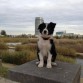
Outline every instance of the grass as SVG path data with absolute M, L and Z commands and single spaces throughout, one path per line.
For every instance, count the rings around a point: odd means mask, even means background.
M 67 48 L 71 48 L 77 52 L 79 52 L 83 53 L 83 39 L 57 39 L 55 40 L 56 46 L 58 46 Z
M 37 58 L 36 49 L 37 51 L 37 43 L 36 45 L 37 41 L 37 38 L 29 39 L 31 38 L 11 38 L 5 37 L 3 38 L 4 37 L 0 38 L 0 59 L 1 57 L 3 61 L 7 63 L 18 64 L 16 65 L 21 64 L 22 64 L 35 59 Z M 71 63 L 75 63 L 75 58 L 78 57 L 83 58 L 83 56 L 79 54 L 75 54 L 78 53 L 83 53 L 83 40 L 81 39 L 55 39 L 56 49 L 58 53 L 57 57 L 55 58 L 59 61 Z M 20 42 L 23 44 L 21 45 L 17 45 L 15 48 L 15 52 L 10 52 L 7 50 L 8 48 L 5 43 L 9 42 L 7 43 L 12 42 Z M 0 67 L 0 76 L 5 77 L 7 76 L 7 73 L 9 68 L 5 67 Z
M 0 68 L 0 77 L 5 77 L 6 79 L 8 72 L 8 71 L 10 68 L 14 68 L 16 65 L 17 67 L 17 65 L 6 63 L 2 63 L 2 66 Z
M 57 46 L 56 45 L 57 52 L 61 55 L 63 55 L 69 57 L 74 57 L 72 58 L 76 57 L 76 51 L 74 49 L 65 47 Z
M 7 63 L 2 62 L 2 66 L 8 68 L 8 69 L 13 68 L 17 66 L 18 66 L 18 65 Z
M 25 44 L 21 45 L 17 45 L 15 48 L 16 51 L 22 51 L 26 50 L 35 51 L 37 49 L 37 45 L 35 44 Z
M 20 42 L 24 44 L 29 43 L 36 43 L 37 42 L 37 38 L 31 38 L 33 39 L 29 38 L 23 38 L 17 37 L 17 38 L 5 37 L 0 37 L 0 42 L 8 43 L 13 42 L 11 43 L 16 42 Z
M 8 68 L 4 67 L 0 67 L 0 76 L 2 77 L 6 77 L 7 76 Z
M 8 46 L 4 43 L 0 42 L 0 49 L 3 50 L 7 50 L 8 48 Z
M 19 51 L 12 53 L 7 52 L 9 51 L 2 53 L 2 61 L 7 63 L 18 64 L 16 65 L 22 64 L 35 59 L 37 58 L 36 51 L 29 51 L 29 49 L 27 53 L 27 51 Z M 70 57 L 65 56 L 58 54 L 57 56 L 57 60 L 65 62 L 74 63 L 75 61 L 75 59 Z
M 4 62 L 20 65 L 18 64 L 22 64 L 31 60 L 28 58 L 30 58 L 29 55 L 30 57 L 30 52 L 23 51 L 15 52 L 11 53 L 7 51 L 6 51 L 4 52 L 3 52 L 1 57 L 3 62 Z
M 1 57 L 3 62 L 15 64 L 20 65 L 18 64 L 22 64 L 29 61 L 36 59 L 36 45 L 20 45 L 15 47 L 17 48 L 15 50 L 17 51 L 13 52 L 9 52 L 8 50 L 0 50 L 0 57 Z
M 75 63 L 75 59 L 70 57 L 68 57 L 61 55 L 57 55 L 57 60 L 59 61 L 71 63 Z
M 83 53 L 76 53 L 76 56 L 79 58 L 83 59 Z
M 20 42 L 23 44 L 21 45 L 17 45 L 15 48 L 15 52 L 13 52 L 9 53 L 8 51 L 1 48 L 0 51 L 0 57 L 2 57 L 3 61 L 9 63 L 18 64 L 22 64 L 26 62 L 31 60 L 36 59 L 37 53 L 36 55 L 37 45 L 37 38 L 10 38 L 6 37 L 8 38 L 0 38 L 0 41 L 4 43 L 11 42 Z M 83 40 L 81 39 L 56 39 L 55 41 L 56 45 L 56 49 L 58 53 L 59 57 L 58 55 L 57 58 L 58 60 L 72 63 L 76 60 L 73 59 L 79 56 L 75 54 L 81 52 L 83 53 Z M 3 47 L 5 46 L 0 46 Z M 81 57 L 83 57 L 82 55 Z

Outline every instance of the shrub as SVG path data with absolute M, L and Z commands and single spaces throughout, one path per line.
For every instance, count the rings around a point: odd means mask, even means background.
M 29 61 L 36 59 L 36 55 L 37 57 L 35 49 L 34 51 L 27 50 L 29 51 L 19 51 L 11 53 L 10 53 L 7 51 L 3 52 L 1 57 L 3 62 L 11 63 L 19 65 L 20 64 L 22 64 Z M 69 57 L 61 55 L 57 55 L 57 60 L 67 62 L 74 63 L 75 60 Z
M 37 43 L 37 40 L 39 39 L 35 38 L 31 38 L 33 39 L 29 39 L 29 43 Z
M 0 76 L 2 77 L 6 77 L 7 76 L 8 68 L 4 67 L 0 67 Z
M 22 45 L 18 45 L 15 47 L 15 51 L 22 51 L 23 50 L 23 46 Z
M 5 49 L 3 50 L 8 49 L 8 46 L 4 43 L 0 43 L 0 50 L 2 50 Z
M 83 59 L 83 53 L 76 53 L 76 56 L 79 58 Z
M 64 44 L 70 45 L 77 44 L 77 41 L 73 39 L 57 39 L 56 42 L 59 42 L 60 45 L 66 45 Z
M 12 52 L 10 53 L 9 51 L 5 51 L 1 53 L 0 57 L 1 57 L 3 62 L 4 62 L 20 65 L 18 64 L 22 64 L 31 60 L 35 59 L 35 51 L 24 51 Z
M 22 51 L 27 50 L 27 51 L 30 50 L 31 51 L 36 50 L 37 47 L 36 44 L 27 44 L 23 45 L 17 45 L 15 48 L 16 51 L 21 51 L 24 50 Z
M 17 64 L 21 64 L 26 62 L 27 60 L 27 54 L 24 52 L 19 52 L 9 53 L 8 51 L 3 53 L 2 54 L 2 61 L 9 63 Z
M 82 53 L 83 53 L 83 44 L 77 43 L 79 44 L 73 45 L 73 50 L 74 48 L 77 52 Z
M 58 46 L 57 47 L 57 52 L 61 55 L 72 57 L 76 57 L 76 53 L 74 49 L 64 47 Z
M 71 58 L 72 57 L 68 57 L 61 55 L 57 55 L 57 60 L 65 62 L 74 63 L 75 63 L 75 59 Z
M 36 51 L 30 51 L 29 61 L 30 59 L 30 61 L 36 59 L 37 57 Z
M 7 43 L 12 42 L 22 42 L 20 43 L 24 42 L 28 42 L 28 38 L 21 38 L 17 37 L 19 38 L 6 37 L 2 37 L 1 39 L 0 37 L 0 42 L 5 42 L 5 43 L 9 42 Z

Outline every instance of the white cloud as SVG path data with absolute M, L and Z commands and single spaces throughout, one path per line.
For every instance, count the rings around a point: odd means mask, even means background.
M 27 30 L 33 29 L 33 33 L 34 31 L 34 25 L 35 17 L 39 16 L 44 18 L 45 22 L 49 22 L 51 21 L 56 22 L 58 26 L 61 25 L 63 27 L 62 25 L 74 25 L 78 26 L 79 25 L 79 28 L 77 28 L 76 32 L 78 32 L 82 33 L 83 29 L 80 26 L 81 25 L 83 24 L 83 0 L 0 0 L 0 26 L 5 27 L 6 27 L 6 31 L 8 28 L 9 30 L 11 26 L 11 30 L 14 30 L 15 27 L 17 31 L 17 27 L 18 28 L 25 29 L 21 27 L 23 27 L 27 28 Z M 69 26 L 67 30 L 68 31 L 72 32 L 72 29 L 70 30 Z M 26 27 L 29 26 L 33 26 L 33 28 L 30 27 Z M 19 29 L 20 32 L 23 31 L 21 30 Z M 62 28 L 61 28 L 62 30 L 64 29 Z M 25 32 L 27 32 L 25 31 L 23 30 Z M 74 30 L 73 31 L 74 33 Z

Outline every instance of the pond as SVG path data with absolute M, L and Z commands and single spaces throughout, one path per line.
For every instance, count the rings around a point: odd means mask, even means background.
M 9 50 L 8 48 L 9 52 L 15 52 L 15 46 L 17 45 L 21 45 L 23 43 L 20 42 L 16 43 L 12 42 L 14 43 L 6 43 L 7 46 L 8 44 Z
M 18 43 L 12 42 L 14 43 L 10 42 L 12 43 L 6 43 L 6 45 L 11 46 L 21 45 L 23 43 L 19 42 Z

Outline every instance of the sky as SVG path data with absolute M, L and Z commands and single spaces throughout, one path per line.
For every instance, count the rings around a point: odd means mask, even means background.
M 35 17 L 43 17 L 44 21 L 44 22 L 49 23 L 49 22 L 53 22 L 57 24 L 55 28 L 55 32 L 60 31 L 64 31 L 65 29 L 67 33 L 69 33 L 82 34 L 83 36 L 83 0 L 0 0 L 0 30 L 5 30 L 7 34 L 15 35 L 22 34 L 34 34 L 35 32 Z

